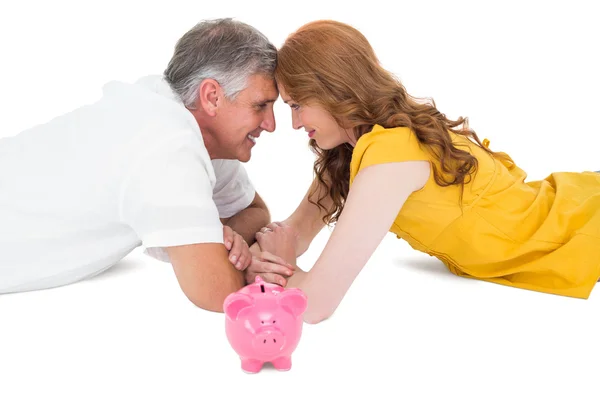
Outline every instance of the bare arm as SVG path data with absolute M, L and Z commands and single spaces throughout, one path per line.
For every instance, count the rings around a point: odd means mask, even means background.
M 228 260 L 228 252 L 223 244 L 217 243 L 203 243 L 170 247 L 165 248 L 168 254 L 180 287 L 188 299 L 197 306 L 208 311 L 223 312 L 223 303 L 227 295 L 240 289 L 245 284 L 243 272 L 236 270 Z
M 344 209 L 328 242 L 314 266 L 307 273 L 299 270 L 288 280 L 288 287 L 297 287 L 303 290 L 308 298 L 308 307 L 304 315 L 305 322 L 317 323 L 329 317 L 335 311 L 351 285 L 389 230 L 407 198 L 413 192 L 423 187 L 429 175 L 429 163 L 421 161 L 374 165 L 366 168 L 358 174 L 346 201 Z M 390 177 L 397 177 L 397 183 L 390 185 Z
M 318 198 L 323 197 L 321 204 L 328 210 L 333 201 L 326 193 L 326 189 L 315 179 L 312 183 L 296 210 L 283 222 L 286 226 L 284 234 L 278 222 L 267 224 L 268 228 L 275 229 L 280 235 L 281 245 L 269 248 L 269 252 L 264 252 L 257 241 L 249 248 L 253 256 L 252 262 L 246 272 L 246 282 L 253 282 L 256 275 L 260 275 L 265 280 L 283 286 L 287 286 L 287 278 L 293 274 L 293 267 L 296 263 L 296 259 L 306 251 L 312 241 L 325 225 L 323 221 L 325 211 L 316 205 Z M 281 263 L 274 258 L 284 259 L 290 266 L 276 265 Z M 260 230 L 255 236 L 261 236 Z M 296 269 L 300 274 L 302 270 Z M 315 202 L 310 203 L 309 199 Z M 315 187 L 319 190 L 314 191 Z
M 295 253 L 295 257 L 298 257 L 306 251 L 312 241 L 325 225 L 323 218 L 325 214 L 325 210 L 310 202 L 309 199 L 315 202 L 321 197 L 325 197 L 321 200 L 321 204 L 327 209 L 332 205 L 332 201 L 328 194 L 326 194 L 326 189 L 315 179 L 311 184 L 305 195 L 298 206 L 292 214 L 283 222 L 292 227 L 297 234 Z M 258 254 L 261 250 L 258 243 L 254 243 L 250 248 L 253 254 Z M 286 261 L 295 263 L 295 259 L 291 259 L 283 254 L 276 254 L 277 256 L 284 257 Z M 318 190 L 311 195 L 316 187 Z
M 237 233 L 242 236 L 249 246 L 255 242 L 255 233 L 262 227 L 266 225 L 270 222 L 270 214 L 266 205 L 257 192 L 253 201 L 249 206 L 235 215 L 229 218 L 222 218 L 221 221 L 224 225 L 231 227 Z
M 321 203 L 327 210 L 333 203 L 324 186 L 315 178 L 302 200 L 294 212 L 283 222 L 293 227 L 298 234 L 296 249 L 296 257 L 298 257 L 306 251 L 312 241 L 322 229 L 325 225 L 323 218 L 325 215 L 325 211 L 316 205 L 318 198 L 323 197 Z M 310 195 L 314 190 L 314 195 Z M 309 202 L 312 200 L 314 203 Z

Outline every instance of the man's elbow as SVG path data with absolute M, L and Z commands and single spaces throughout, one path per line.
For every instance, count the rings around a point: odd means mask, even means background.
M 186 293 L 186 296 L 191 303 L 197 307 L 204 310 L 219 313 L 223 313 L 223 304 L 225 299 L 229 293 L 217 296 L 209 297 L 197 295 L 189 294 Z
M 243 281 L 233 281 L 227 288 L 217 288 L 220 290 L 207 290 L 205 291 L 200 289 L 190 290 L 184 293 L 189 301 L 197 307 L 207 311 L 223 313 L 223 307 L 226 297 L 230 294 L 236 292 L 242 288 L 244 284 Z
M 185 296 L 190 300 L 192 304 L 201 309 L 212 312 L 223 313 L 223 302 L 219 302 L 218 299 L 205 299 L 200 297 L 190 296 Z

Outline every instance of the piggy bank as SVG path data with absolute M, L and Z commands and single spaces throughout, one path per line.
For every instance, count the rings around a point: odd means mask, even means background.
M 294 288 L 286 289 L 278 285 L 267 283 L 257 276 L 255 282 L 244 287 L 236 292 L 229 295 L 224 302 L 224 312 L 226 316 L 226 334 L 229 342 L 234 350 L 240 357 L 242 370 L 248 373 L 256 373 L 260 371 L 264 363 L 269 362 L 279 371 L 286 371 L 291 369 L 291 355 L 296 348 L 301 337 L 303 322 L 302 316 L 307 306 L 307 299 L 305 294 L 299 289 Z

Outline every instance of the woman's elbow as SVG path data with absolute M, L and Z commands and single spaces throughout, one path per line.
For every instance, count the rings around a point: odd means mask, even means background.
M 304 317 L 304 322 L 311 325 L 315 325 L 327 319 L 329 317 Z
M 320 323 L 330 318 L 333 313 L 333 310 L 320 310 L 318 308 L 311 310 L 312 309 L 307 309 L 303 316 L 303 319 L 305 323 L 313 325 Z

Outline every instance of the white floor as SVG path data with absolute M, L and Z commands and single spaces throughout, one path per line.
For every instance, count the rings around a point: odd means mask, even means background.
M 279 372 L 268 366 L 257 375 L 245 375 L 225 336 L 223 315 L 197 309 L 182 295 L 170 267 L 135 252 L 103 275 L 60 289 L 0 296 L 0 399 L 37 399 L 54 397 L 64 399 L 202 399 L 241 398 L 254 399 L 285 395 L 290 399 L 324 398 L 328 395 L 415 399 L 459 398 L 464 399 L 596 399 L 600 354 L 600 298 L 596 292 L 586 301 L 530 292 L 452 276 L 438 261 L 412 253 L 405 244 L 390 236 L 371 260 L 332 318 L 318 325 L 306 325 L 289 372 Z M 324 230 L 314 250 L 300 260 L 309 263 L 328 234 Z

